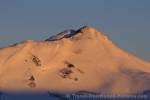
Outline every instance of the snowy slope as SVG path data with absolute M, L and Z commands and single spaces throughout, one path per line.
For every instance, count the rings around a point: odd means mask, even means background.
M 35 41 L 29 40 L 10 47 L 0 49 L 0 83 L 1 81 L 0 87 L 1 91 L 48 91 L 60 93 L 77 93 L 80 91 L 86 91 L 98 94 L 127 94 L 138 93 L 150 89 L 150 64 L 122 50 L 116 46 L 102 33 L 91 27 L 85 26 L 76 31 L 70 30 L 62 32 L 55 36 L 49 38 L 44 41 Z

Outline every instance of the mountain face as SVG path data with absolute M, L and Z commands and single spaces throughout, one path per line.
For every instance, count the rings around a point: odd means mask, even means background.
M 28 40 L 6 48 L 0 48 L 0 90 L 3 91 L 48 91 L 62 93 L 79 93 L 83 91 L 99 94 L 131 94 L 138 93 L 143 91 L 150 90 L 150 64 L 135 57 L 122 50 L 113 44 L 104 34 L 89 26 L 85 26 L 77 30 L 67 30 L 49 38 L 44 41 L 38 41 Z

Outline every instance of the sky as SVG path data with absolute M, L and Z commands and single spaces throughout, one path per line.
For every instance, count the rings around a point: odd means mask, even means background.
M 150 61 L 150 4 L 150 0 L 0 0 L 0 47 L 5 47 L 11 44 L 25 40 L 29 39 L 38 40 L 43 40 L 47 38 L 52 35 L 62 31 L 66 29 L 77 29 L 85 25 L 89 25 L 94 27 L 106 34 L 113 42 L 121 48 L 145 60 Z

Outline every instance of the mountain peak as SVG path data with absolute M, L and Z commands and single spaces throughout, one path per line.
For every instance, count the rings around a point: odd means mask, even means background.
M 98 31 L 94 28 L 90 26 L 84 26 L 80 28 L 77 32 L 86 33 L 94 33 Z
M 91 37 L 96 36 L 94 35 L 98 33 L 96 29 L 92 27 L 88 26 L 84 26 L 82 27 L 77 30 L 72 29 L 64 30 L 64 31 L 57 34 L 53 36 L 52 36 L 45 40 L 46 41 L 53 41 L 60 40 L 64 38 L 69 38 L 73 37 L 78 34 L 80 33 L 85 36 Z

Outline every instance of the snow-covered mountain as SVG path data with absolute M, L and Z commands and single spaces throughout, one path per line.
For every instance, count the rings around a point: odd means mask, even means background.
M 84 26 L 78 30 L 69 30 L 62 32 L 43 41 L 38 41 L 28 40 L 9 47 L 0 49 L 0 90 L 3 91 L 48 91 L 56 93 L 81 93 L 81 91 L 86 91 L 91 93 L 100 94 L 131 94 L 138 93 L 143 91 L 150 90 L 150 63 L 144 61 L 122 50 L 115 45 L 102 33 L 93 28 L 88 26 Z

